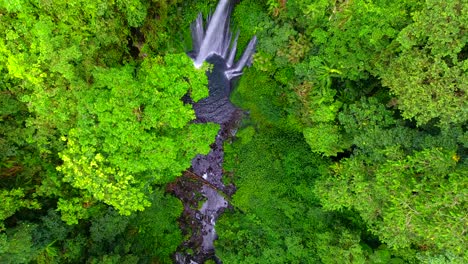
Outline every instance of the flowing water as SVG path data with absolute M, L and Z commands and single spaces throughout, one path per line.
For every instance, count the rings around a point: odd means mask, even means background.
M 192 103 L 197 119 L 193 122 L 200 123 L 212 122 L 220 124 L 220 129 L 216 138 L 211 147 L 211 151 L 206 155 L 198 155 L 192 161 L 192 166 L 177 183 L 171 186 L 171 191 L 182 200 L 184 207 L 184 212 L 180 222 L 183 227 L 183 232 L 191 238 L 181 245 L 175 257 L 177 263 L 203 263 L 208 259 L 212 259 L 221 264 L 215 253 L 214 242 L 216 238 L 215 223 L 221 213 L 229 206 L 228 199 L 236 189 L 233 185 L 225 186 L 222 180 L 223 174 L 222 168 L 224 157 L 223 145 L 224 141 L 235 134 L 237 124 L 242 117 L 242 111 L 236 107 L 230 102 L 229 97 L 232 90 L 232 79 L 241 75 L 244 67 L 251 65 L 257 41 L 256 37 L 252 38 L 239 60 L 234 62 L 237 49 L 238 32 L 233 41 L 230 29 L 230 15 L 233 5 L 229 0 L 221 0 L 218 5 L 213 15 L 208 16 L 206 25 L 203 24 L 203 18 L 201 13 L 191 25 L 193 48 L 191 54 L 195 67 L 200 68 L 204 61 L 213 64 L 213 71 L 207 72 L 209 83 L 209 96 L 195 103 L 188 98 L 183 98 L 187 102 Z
M 220 0 L 214 14 L 208 18 L 206 28 L 203 24 L 203 18 L 201 12 L 191 26 L 192 34 L 193 51 L 194 64 L 196 68 L 200 68 L 204 62 L 212 55 L 217 55 L 225 61 L 226 68 L 225 73 L 229 80 L 242 74 L 242 69 L 246 66 L 250 66 L 252 62 L 252 57 L 254 53 L 257 40 L 258 39 L 254 36 L 250 41 L 240 59 L 234 64 L 234 60 L 237 50 L 237 40 L 239 35 L 238 31 L 235 38 L 232 42 L 232 33 L 230 29 L 230 14 L 232 10 L 232 3 L 228 0 Z

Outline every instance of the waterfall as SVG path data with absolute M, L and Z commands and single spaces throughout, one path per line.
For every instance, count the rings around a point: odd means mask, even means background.
M 201 12 L 191 26 L 192 36 L 192 44 L 194 64 L 196 68 L 200 68 L 204 62 L 212 55 L 217 55 L 224 59 L 227 67 L 225 72 L 226 76 L 229 80 L 242 74 L 242 69 L 246 66 L 250 66 L 252 62 L 252 57 L 255 51 L 257 39 L 254 35 L 238 62 L 234 63 L 234 59 L 237 51 L 237 42 L 239 34 L 238 31 L 232 43 L 232 33 L 230 29 L 230 15 L 232 8 L 232 3 L 228 0 L 220 0 L 213 15 L 208 15 L 205 29 Z
M 232 67 L 231 65 L 225 73 L 227 78 L 230 79 L 241 75 L 242 71 L 245 66 L 250 66 L 252 63 L 252 57 L 255 51 L 257 40 L 256 36 L 254 36 L 250 41 L 241 57 L 238 62 L 236 62 Z M 234 51 L 235 53 L 235 48 Z
M 232 184 L 225 185 L 223 181 L 224 141 L 235 134 L 237 129 L 236 125 L 242 117 L 242 110 L 236 107 L 230 102 L 229 97 L 232 90 L 232 79 L 241 75 L 244 67 L 251 65 L 257 41 L 256 37 L 252 38 L 238 61 L 234 62 L 236 56 L 239 31 L 234 38 L 230 28 L 230 15 L 233 5 L 229 0 L 221 0 L 214 13 L 206 18 L 206 28 L 201 12 L 191 26 L 191 30 L 193 43 L 192 52 L 189 53 L 194 62 L 195 67 L 200 68 L 205 60 L 213 65 L 213 69 L 207 72 L 208 80 L 209 96 L 196 102 L 191 102 L 196 115 L 195 123 L 205 123 L 210 122 L 219 124 L 220 128 L 214 142 L 210 145 L 211 151 L 205 155 L 199 154 L 192 161 L 192 166 L 185 174 L 191 177 L 182 177 L 174 184 L 172 191 L 184 202 L 184 213 L 180 220 L 186 226 L 190 226 L 191 232 L 188 239 L 179 247 L 180 251 L 175 254 L 175 263 L 186 264 L 204 263 L 208 259 L 213 259 L 217 263 L 222 263 L 215 254 L 214 241 L 217 237 L 215 228 L 216 220 L 229 205 L 227 197 L 231 197 L 236 187 Z M 200 198 L 200 194 L 203 198 L 202 208 L 190 206 Z M 193 177 L 197 179 L 194 184 Z

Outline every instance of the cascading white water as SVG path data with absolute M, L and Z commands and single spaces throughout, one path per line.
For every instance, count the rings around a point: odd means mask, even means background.
M 221 0 L 218 4 L 214 13 L 208 21 L 209 21 L 206 28 L 206 33 L 200 39 L 199 34 L 201 33 L 197 30 L 196 35 L 197 33 L 197 37 L 193 39 L 194 44 L 199 47 L 198 53 L 194 61 L 195 67 L 200 68 L 205 60 L 212 54 L 216 54 L 222 56 L 222 50 L 225 34 L 223 34 L 225 30 L 228 18 L 229 8 L 230 5 L 229 0 Z M 195 22 L 197 28 L 202 28 L 204 27 L 199 25 L 204 21 L 198 18 Z M 195 43 L 200 40 L 201 39 L 201 43 Z M 192 25 L 192 29 L 194 28 Z
M 242 75 L 242 71 L 245 66 L 248 65 L 250 66 L 252 62 L 252 57 L 255 51 L 256 44 L 258 39 L 254 36 L 250 41 L 241 57 L 238 62 L 228 68 L 225 73 L 227 78 L 230 79 L 234 78 L 234 77 Z
M 201 12 L 191 26 L 194 58 L 194 64 L 196 68 L 200 68 L 205 60 L 215 53 L 226 61 L 226 76 L 229 80 L 242 74 L 242 69 L 246 66 L 250 66 L 257 42 L 257 38 L 255 36 L 251 39 L 239 61 L 234 64 L 234 60 L 237 50 L 237 42 L 239 34 L 238 32 L 232 43 L 232 33 L 230 29 L 230 19 L 229 19 L 232 6 L 229 0 L 221 0 L 212 16 L 209 15 L 207 20 L 206 31 L 203 23 Z

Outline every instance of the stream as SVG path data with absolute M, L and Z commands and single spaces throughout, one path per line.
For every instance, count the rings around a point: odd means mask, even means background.
M 223 263 L 215 254 L 214 242 L 217 238 L 215 227 L 216 221 L 226 208 L 230 206 L 228 201 L 235 191 L 235 186 L 231 184 L 226 186 L 223 182 L 224 141 L 234 136 L 238 125 L 243 116 L 242 110 L 236 107 L 230 102 L 229 97 L 233 88 L 233 81 L 241 76 L 243 68 L 251 65 L 257 41 L 255 35 L 251 40 L 237 62 L 233 62 L 237 51 L 237 44 L 238 32 L 234 38 L 230 28 L 230 16 L 233 6 L 230 0 L 220 0 L 213 14 L 208 16 L 205 25 L 201 13 L 191 25 L 193 48 L 188 54 L 194 60 L 194 67 L 200 68 L 205 61 L 213 65 L 213 69 L 206 72 L 208 79 L 209 96 L 197 102 L 193 102 L 189 96 L 183 98 L 183 102 L 192 104 L 196 114 L 195 123 L 205 123 L 210 122 L 219 124 L 220 128 L 215 140 L 210 146 L 211 150 L 207 155 L 197 155 L 192 161 L 192 166 L 175 181 L 167 186 L 168 192 L 172 193 L 182 201 L 184 209 L 179 221 L 183 235 L 189 238 L 180 245 L 174 257 L 176 263 L 185 264 L 192 264 L 203 263 L 210 259 L 218 263 Z

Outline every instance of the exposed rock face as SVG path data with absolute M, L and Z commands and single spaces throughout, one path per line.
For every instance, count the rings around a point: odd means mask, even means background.
M 231 82 L 225 75 L 226 66 L 224 60 L 220 57 L 216 55 L 212 55 L 207 61 L 213 65 L 213 69 L 211 72 L 207 72 L 208 79 L 209 97 L 203 99 L 192 105 L 194 109 L 197 117 L 196 122 L 204 123 L 211 122 L 219 124 L 223 124 L 230 123 L 234 116 L 239 110 L 230 102 L 229 97 L 232 90 L 231 87 Z

